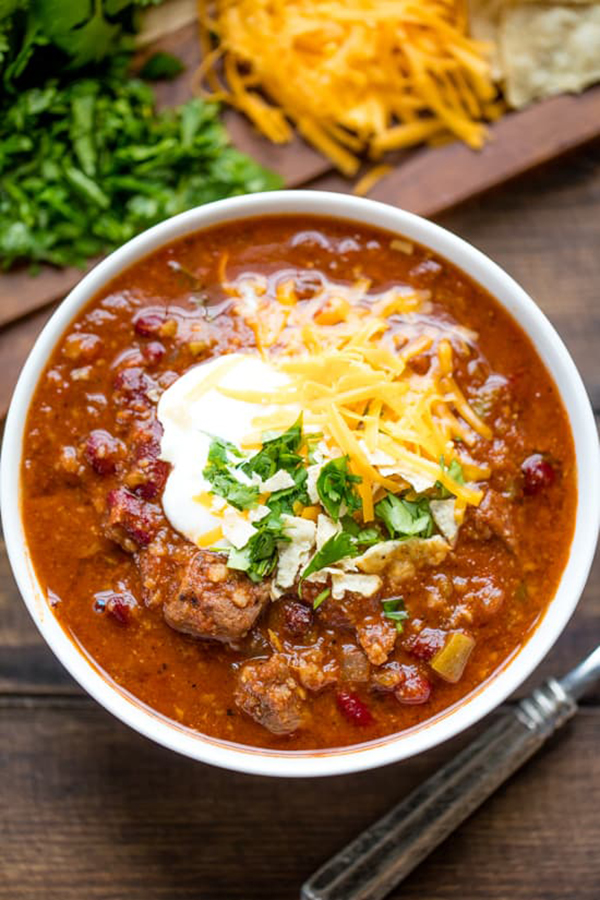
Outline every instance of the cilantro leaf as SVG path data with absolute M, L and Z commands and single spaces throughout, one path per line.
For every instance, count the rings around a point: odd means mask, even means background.
M 272 493 L 266 504 L 272 511 L 280 514 L 294 514 L 294 509 L 297 503 L 303 506 L 308 505 L 309 501 L 306 485 L 308 474 L 305 468 L 300 467 L 289 473 L 294 480 L 295 485 Z
M 321 467 L 316 484 L 317 491 L 322 504 L 334 521 L 338 521 L 341 507 L 343 503 L 349 511 L 360 509 L 362 505 L 353 485 L 361 483 L 362 479 L 348 472 L 348 456 L 343 456 L 332 460 Z
M 231 568 L 243 571 L 255 582 L 259 582 L 271 574 L 277 565 L 280 543 L 290 541 L 284 532 L 282 519 L 277 514 L 271 514 L 256 524 L 257 531 L 243 548 L 230 550 L 227 566 Z
M 375 514 L 384 521 L 391 539 L 417 536 L 428 537 L 432 534 L 434 525 L 428 498 L 423 498 L 416 501 L 409 501 L 396 495 L 388 493 L 385 498 L 378 502 L 375 507 Z
M 403 622 L 409 618 L 409 613 L 406 611 L 404 601 L 400 595 L 396 597 L 388 598 L 381 600 L 384 616 L 394 622 L 398 633 L 402 633 L 404 629 Z
M 217 437 L 213 437 L 209 449 L 206 466 L 203 471 L 203 475 L 212 487 L 212 492 L 226 499 L 229 504 L 240 510 L 252 508 L 258 504 L 259 490 L 257 486 L 244 484 L 236 478 L 234 472 L 230 469 L 229 454 L 240 456 L 239 452 L 235 446 Z
M 17 6 L 10 0 L 7 19 L 0 17 L 0 160 L 0 267 L 7 269 L 20 262 L 80 265 L 88 258 L 108 252 L 141 231 L 181 211 L 217 199 L 280 186 L 280 179 L 231 146 L 219 118 L 219 107 L 196 98 L 175 109 L 157 111 L 151 86 L 127 74 L 135 6 L 130 0 L 108 7 L 107 1 L 32 0 Z M 47 79 L 38 75 L 51 69 L 54 77 Z
M 344 531 L 350 533 L 357 542 L 364 545 L 372 545 L 382 541 L 382 537 L 379 529 L 375 525 L 366 527 L 361 527 L 357 521 L 350 515 L 344 515 L 341 520 L 341 523 Z
M 180 59 L 172 54 L 160 51 L 153 54 L 144 64 L 139 72 L 139 76 L 147 80 L 170 80 L 176 77 L 183 71 L 185 67 Z
M 302 429 L 302 413 L 297 421 L 286 431 L 280 435 L 265 441 L 260 451 L 248 460 L 239 466 L 248 476 L 256 472 L 262 480 L 266 480 L 281 469 L 288 471 L 293 470 L 304 462 L 303 457 L 296 452 L 301 448 L 303 442 Z
M 323 568 L 329 566 L 342 559 L 358 555 L 359 549 L 355 539 L 350 533 L 343 531 L 332 536 L 313 557 L 308 565 L 301 574 L 300 581 L 300 585 L 309 576 Z

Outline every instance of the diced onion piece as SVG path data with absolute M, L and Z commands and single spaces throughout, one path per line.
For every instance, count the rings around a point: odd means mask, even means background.
M 458 632 L 454 632 L 449 635 L 443 647 L 433 657 L 430 664 L 433 670 L 446 681 L 453 683 L 458 682 L 462 676 L 467 663 L 475 644 L 475 640 L 468 635 Z

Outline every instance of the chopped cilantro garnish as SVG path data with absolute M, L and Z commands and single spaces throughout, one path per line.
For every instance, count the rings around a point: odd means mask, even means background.
M 382 537 L 379 529 L 375 526 L 362 527 L 351 515 L 344 515 L 341 520 L 341 523 L 344 531 L 350 533 L 358 543 L 366 545 L 372 545 L 382 541 Z
M 279 470 L 292 471 L 304 462 L 303 457 L 296 452 L 301 448 L 303 440 L 302 433 L 302 413 L 296 422 L 283 434 L 265 441 L 260 451 L 248 460 L 240 464 L 240 468 L 248 475 L 255 473 L 263 480 L 267 480 Z
M 352 474 L 348 471 L 348 456 L 343 456 L 332 460 L 322 466 L 316 484 L 317 491 L 322 504 L 334 521 L 338 521 L 341 507 L 344 503 L 348 511 L 361 509 L 361 502 L 353 486 L 363 481 L 360 477 Z
M 323 602 L 327 599 L 331 592 L 329 586 L 319 593 L 313 602 L 313 610 L 317 610 Z
M 266 504 L 272 511 L 281 514 L 293 514 L 295 504 L 299 503 L 303 506 L 307 505 L 309 501 L 308 495 L 306 491 L 307 473 L 306 469 L 300 466 L 289 473 L 295 482 L 295 485 L 275 492 L 271 494 Z
M 356 556 L 363 552 L 364 547 L 376 543 L 381 539 L 375 528 L 359 529 L 353 533 L 354 529 L 341 531 L 330 538 L 313 557 L 309 564 L 302 573 L 300 579 L 299 592 L 301 592 L 302 582 L 312 574 L 345 558 Z
M 243 548 L 229 550 L 228 566 L 245 572 L 255 582 L 259 582 L 271 574 L 277 565 L 278 557 L 278 543 L 290 541 L 283 531 L 283 522 L 277 514 L 271 514 L 257 523 L 257 531 Z
M 409 617 L 409 613 L 406 611 L 404 601 L 401 596 L 398 596 L 381 600 L 384 616 L 394 622 L 398 633 L 402 633 L 404 628 L 403 624 Z
M 332 536 L 313 557 L 311 561 L 301 574 L 300 584 L 312 574 L 344 558 L 355 556 L 360 552 L 355 539 L 350 533 L 342 531 Z
M 244 484 L 238 480 L 230 467 L 229 455 L 240 456 L 239 452 L 235 446 L 217 437 L 212 437 L 206 465 L 203 471 L 204 477 L 211 483 L 212 492 L 226 499 L 229 504 L 240 510 L 252 508 L 258 504 L 259 490 L 257 486 Z
M 433 532 L 434 525 L 428 498 L 423 498 L 414 501 L 410 501 L 396 495 L 388 493 L 385 498 L 375 505 L 376 515 L 383 520 L 392 539 L 408 537 L 429 537 Z

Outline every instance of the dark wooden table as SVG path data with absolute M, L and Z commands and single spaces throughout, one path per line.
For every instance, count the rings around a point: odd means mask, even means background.
M 292 900 L 313 869 L 455 752 L 474 732 L 418 758 L 373 772 L 325 780 L 273 780 L 228 773 L 180 758 L 131 732 L 80 692 L 46 648 L 25 612 L 3 554 L 0 560 L 0 900 L 226 900 Z M 424 863 L 393 897 L 484 900 L 598 900 L 600 891 L 600 687 L 585 702 L 575 721 Z M 444 217 L 443 224 L 479 246 L 511 273 L 531 292 L 561 333 L 581 370 L 596 410 L 600 410 L 600 144 Z M 600 568 L 597 564 L 576 614 L 549 657 L 519 695 L 548 674 L 563 672 L 600 641 Z

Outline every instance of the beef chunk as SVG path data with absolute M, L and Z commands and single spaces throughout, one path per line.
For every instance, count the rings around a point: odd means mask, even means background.
M 150 543 L 158 530 L 159 525 L 158 512 L 156 508 L 140 499 L 122 487 L 108 493 L 107 502 L 109 514 L 105 532 L 106 536 L 117 543 L 127 552 L 133 553 Z
M 137 560 L 140 571 L 142 591 L 142 597 L 145 605 L 149 607 L 156 607 L 170 601 L 179 587 L 184 569 L 196 551 L 195 546 L 187 542 L 172 544 L 155 539 L 149 547 L 138 554 Z
M 493 489 L 488 489 L 479 507 L 471 511 L 467 529 L 467 535 L 480 540 L 488 540 L 495 536 L 502 540 L 507 547 L 514 552 L 516 547 L 515 519 L 517 512 L 514 504 L 504 496 Z
M 416 705 L 427 702 L 432 691 L 431 682 L 413 665 L 400 664 L 395 660 L 378 670 L 372 675 L 372 684 L 375 689 L 385 692 L 393 692 L 400 703 L 407 705 Z
M 279 654 L 274 654 L 270 659 L 248 662 L 240 671 L 238 684 L 235 694 L 236 703 L 247 714 L 274 734 L 290 734 L 299 729 L 305 721 L 305 697 L 304 692 L 292 674 L 283 657 Z
M 318 647 L 312 647 L 304 651 L 299 652 L 291 664 L 302 686 L 313 692 L 319 692 L 330 685 L 335 684 L 338 679 L 338 667 L 335 660 L 327 659 L 322 649 Z
M 243 574 L 229 569 L 217 554 L 205 551 L 198 551 L 188 564 L 175 597 L 164 606 L 165 619 L 172 628 L 199 638 L 231 643 L 238 641 L 247 634 L 268 602 L 269 596 L 269 583 L 254 584 Z
M 357 637 L 369 660 L 374 665 L 380 665 L 385 663 L 394 648 L 397 636 L 397 631 L 393 622 L 380 618 L 370 617 L 356 625 Z

